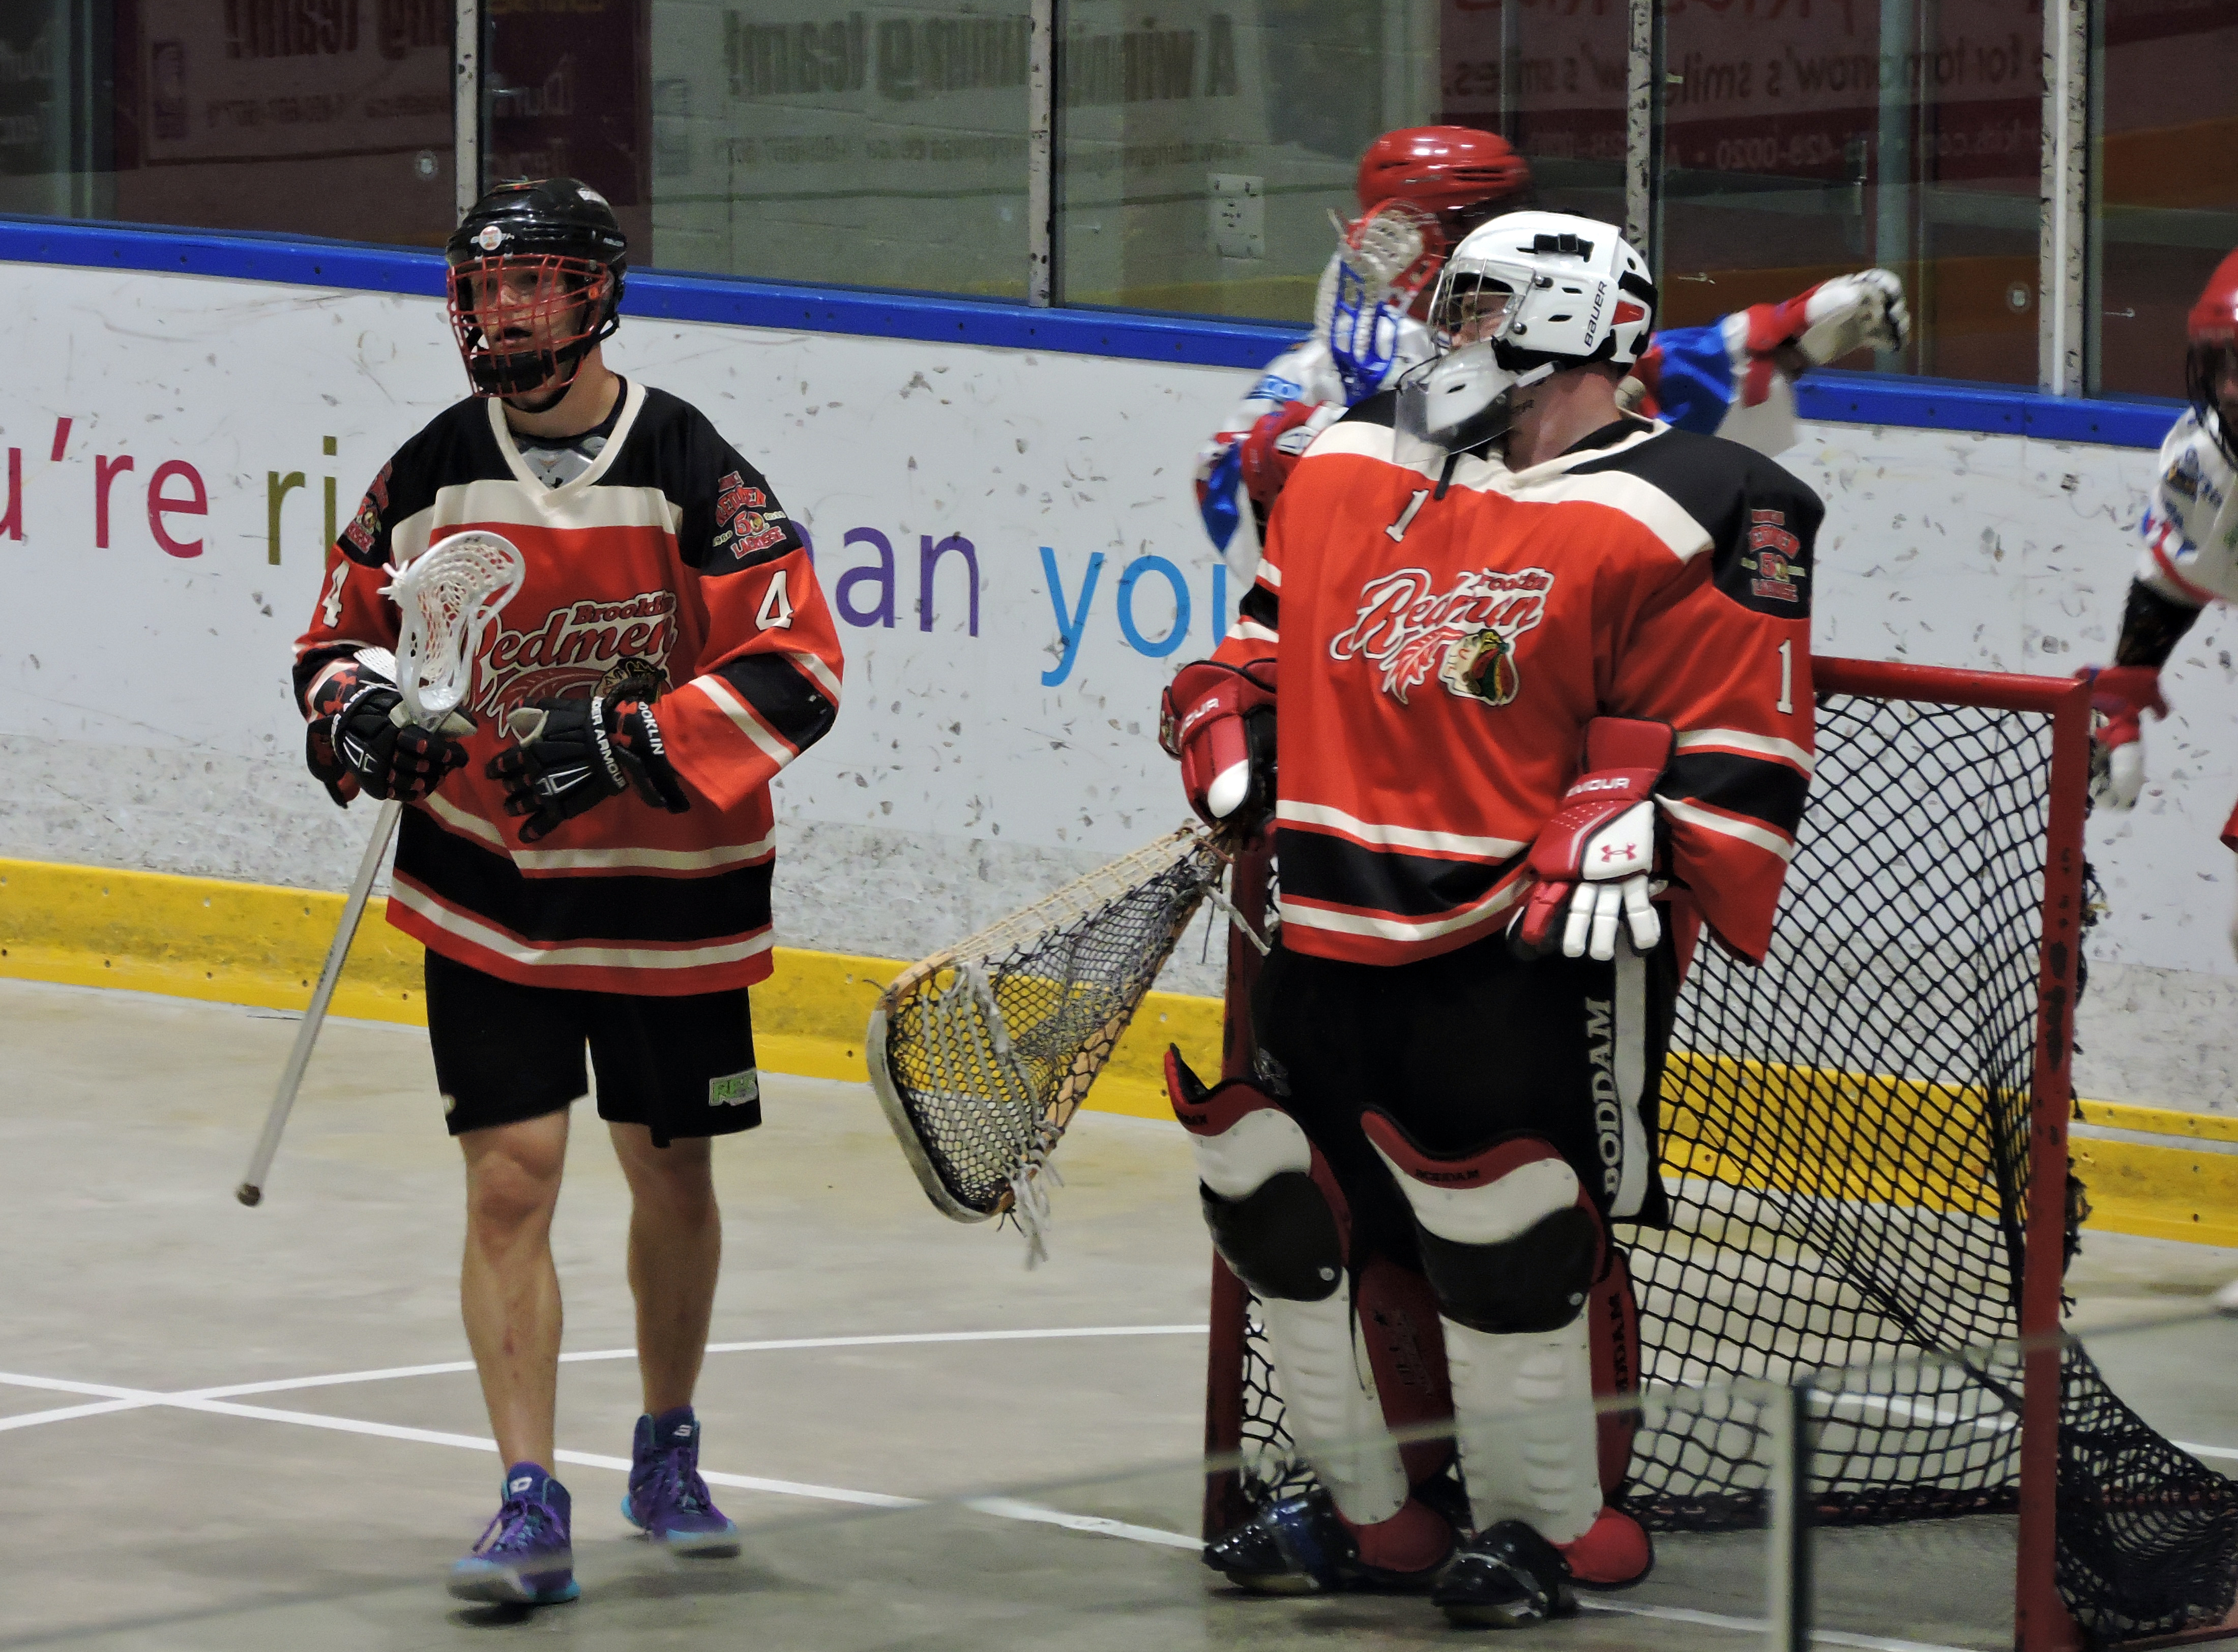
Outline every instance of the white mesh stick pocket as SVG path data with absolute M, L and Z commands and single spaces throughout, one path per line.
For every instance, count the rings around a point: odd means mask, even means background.
M 392 583 L 384 591 L 400 608 L 401 623 L 395 663 L 399 691 L 414 723 L 432 728 L 468 697 L 473 678 L 473 664 L 490 622 L 518 591 L 526 574 L 524 556 L 508 539 L 486 531 L 469 531 L 447 536 L 402 567 L 391 567 Z
M 1178 938 L 1227 865 L 1208 833 L 1189 826 L 1082 876 L 1047 897 L 904 971 L 880 998 L 865 1034 L 869 1076 L 913 1170 L 935 1207 L 960 1222 L 1012 1215 L 1028 1236 L 1030 1260 L 1041 1254 L 1050 1154 Z

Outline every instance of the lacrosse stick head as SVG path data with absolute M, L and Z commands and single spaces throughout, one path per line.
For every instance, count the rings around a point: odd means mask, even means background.
M 1352 404 L 1378 390 L 1396 354 L 1400 321 L 1443 263 L 1445 240 L 1434 215 L 1408 201 L 1395 198 L 1378 203 L 1350 225 L 1338 224 L 1341 241 L 1328 286 L 1324 334 Z
M 473 530 L 448 535 L 401 568 L 391 567 L 392 582 L 383 593 L 396 603 L 402 615 L 396 657 L 398 689 L 413 723 L 431 727 L 462 704 L 472 691 L 474 663 L 490 622 L 520 589 L 526 574 L 525 558 L 511 540 L 486 530 Z
M 1094 870 L 1022 910 L 905 970 L 882 995 L 870 1021 L 865 1051 L 871 1081 L 912 1168 L 934 1206 L 959 1222 L 1010 1217 L 1028 1236 L 1030 1259 L 1042 1250 L 1049 1186 L 1058 1179 L 1049 1158 L 1182 930 L 1224 869 L 1226 855 L 1202 829 L 1192 825 Z

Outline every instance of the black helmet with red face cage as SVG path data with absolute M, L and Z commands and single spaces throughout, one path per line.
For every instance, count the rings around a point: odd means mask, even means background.
M 573 178 L 504 182 L 476 202 L 447 242 L 449 314 L 474 393 L 486 396 L 524 395 L 554 383 L 563 393 L 584 355 L 616 329 L 626 265 L 626 241 L 610 204 L 597 191 Z

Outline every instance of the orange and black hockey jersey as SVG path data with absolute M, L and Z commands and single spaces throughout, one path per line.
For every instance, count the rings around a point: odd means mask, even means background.
M 523 552 L 527 577 L 485 638 L 467 706 L 479 727 L 465 743 L 470 761 L 403 817 L 388 907 L 389 921 L 441 955 L 519 983 L 655 995 L 699 994 L 754 983 L 770 974 L 772 818 L 768 782 L 833 724 L 840 693 L 841 647 L 801 538 L 759 474 L 692 407 L 673 396 L 630 382 L 606 444 L 586 472 L 555 489 L 528 468 L 495 400 L 467 400 L 442 413 L 395 454 L 334 550 L 312 624 L 295 645 L 299 697 L 328 661 L 365 645 L 395 646 L 400 615 L 381 592 L 391 561 L 401 565 L 451 532 L 478 527 L 505 535 Z M 690 796 L 689 810 L 672 816 L 625 792 L 525 847 L 485 766 L 504 743 L 504 713 L 526 704 L 598 693 L 655 694 L 667 752 Z
M 1670 847 L 1672 876 L 1731 948 L 1754 961 L 1764 955 L 1813 763 L 1809 618 L 1812 547 L 1823 506 L 1809 489 L 1771 461 L 1738 445 L 1626 417 L 1558 458 L 1519 472 L 1483 453 L 1460 457 L 1447 480 L 1395 461 L 1391 395 L 1363 402 L 1309 448 L 1277 505 L 1258 577 L 1216 658 L 1279 660 L 1277 847 L 1285 945 L 1320 956 L 1389 965 L 1456 948 L 1496 931 L 1528 888 L 1523 857 L 1580 767 L 1585 725 L 1599 714 L 1657 720 L 1676 730 L 1676 757 L 1657 790 Z

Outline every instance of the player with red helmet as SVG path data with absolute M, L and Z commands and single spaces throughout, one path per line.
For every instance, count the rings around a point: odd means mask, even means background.
M 1394 130 L 1376 139 L 1363 155 L 1355 182 L 1361 216 L 1341 228 L 1341 241 L 1320 281 L 1313 334 L 1271 361 L 1200 456 L 1197 495 L 1208 533 L 1242 578 L 1250 578 L 1268 511 L 1304 447 L 1348 407 L 1434 354 L 1419 314 L 1449 248 L 1494 213 L 1528 204 L 1532 185 L 1528 165 L 1503 137 L 1463 126 L 1432 126 Z M 1248 496 L 1256 531 L 1228 552 L 1244 511 L 1241 496 Z
M 1341 228 L 1341 241 L 1321 280 L 1313 334 L 1271 361 L 1200 456 L 1197 493 L 1207 531 L 1240 578 L 1250 578 L 1272 504 L 1307 446 L 1344 412 L 1434 356 L 1420 312 L 1449 249 L 1483 221 L 1531 204 L 1528 162 L 1499 135 L 1460 126 L 1434 126 L 1395 130 L 1375 140 L 1362 158 L 1355 185 L 1361 216 Z M 1758 305 L 1698 327 L 1665 329 L 1632 367 L 1623 389 L 1626 407 L 1687 430 L 1720 435 L 1773 455 L 1794 441 L 1793 378 L 1861 347 L 1899 348 L 1910 332 L 1901 281 L 1877 268 L 1832 279 L 1779 304 Z M 1238 538 L 1247 496 L 1255 532 Z
M 2213 273 L 2188 317 L 2186 381 L 2190 406 L 2175 422 L 2161 448 L 2159 486 L 2140 525 L 2145 548 L 2129 592 L 2114 666 L 2085 670 L 2094 686 L 2093 794 L 2097 801 L 2124 810 L 2134 807 L 2143 782 L 2142 713 L 2168 714 L 2158 681 L 2160 670 L 2209 600 L 2238 601 L 2238 252 L 2232 252 Z M 2238 851 L 2238 810 L 2223 830 L 2223 842 Z

